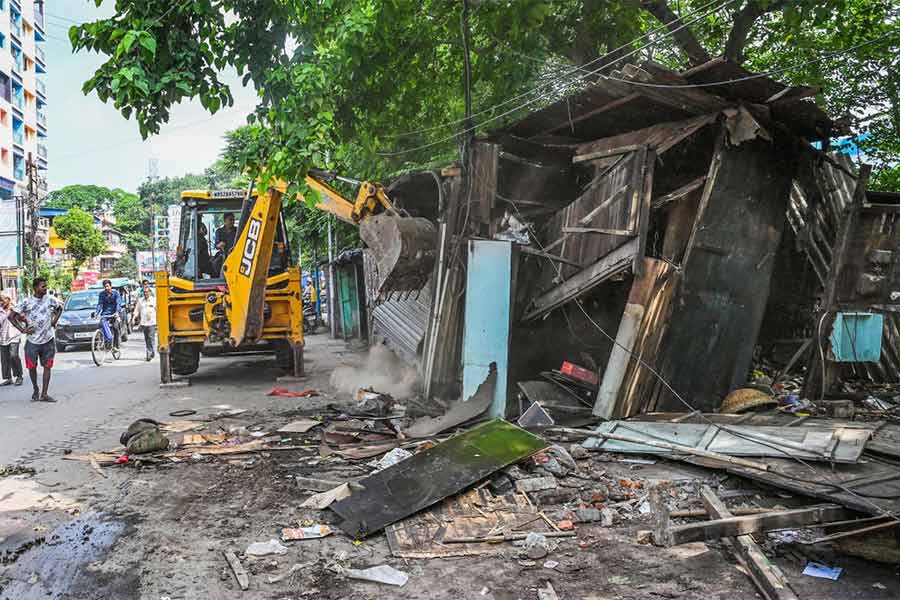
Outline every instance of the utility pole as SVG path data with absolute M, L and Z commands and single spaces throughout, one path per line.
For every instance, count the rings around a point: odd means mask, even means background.
M 152 192 L 148 197 L 150 204 L 149 226 L 150 226 L 151 273 L 151 277 L 155 282 L 156 262 L 157 228 L 154 199 Z M 152 183 L 158 179 L 158 166 L 159 162 L 157 158 L 150 158 L 148 161 L 147 184 Z M 140 278 L 140 266 L 138 265 L 139 276 Z
M 39 190 L 40 184 L 36 164 L 33 160 L 32 152 L 27 155 L 26 169 L 28 178 L 27 191 L 25 200 L 25 204 L 29 217 L 29 226 L 30 230 L 28 236 L 31 253 L 31 266 L 29 275 L 32 280 L 37 276 L 40 253 L 40 246 L 38 238 L 39 210 L 40 199 L 39 196 Z

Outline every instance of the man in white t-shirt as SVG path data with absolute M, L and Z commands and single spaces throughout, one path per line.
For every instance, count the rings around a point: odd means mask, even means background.
M 32 401 L 56 402 L 48 394 L 48 390 L 56 351 L 55 334 L 55 326 L 63 310 L 62 302 L 47 293 L 47 283 L 45 278 L 37 277 L 33 283 L 33 295 L 26 298 L 16 306 L 10 310 L 9 317 L 11 323 L 18 329 L 27 334 L 25 349 L 25 361 L 33 387 Z M 37 379 L 37 365 L 39 361 L 43 369 L 42 378 L 42 386 L 39 391 Z

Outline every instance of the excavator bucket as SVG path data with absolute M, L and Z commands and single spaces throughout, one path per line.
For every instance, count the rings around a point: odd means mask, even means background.
M 379 297 L 387 296 L 392 292 L 409 292 L 422 290 L 432 274 L 436 257 L 435 242 L 436 232 L 435 227 L 428 219 L 397 216 L 383 213 L 365 219 L 360 224 L 360 237 L 371 252 L 377 266 L 377 288 Z

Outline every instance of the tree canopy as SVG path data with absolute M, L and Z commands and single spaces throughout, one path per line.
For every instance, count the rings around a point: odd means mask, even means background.
M 97 51 L 107 59 L 83 87 L 136 119 L 143 136 L 157 132 L 175 103 L 196 96 L 211 113 L 232 105 L 232 94 L 220 75 L 227 65 L 236 68 L 257 89 L 260 99 L 240 148 L 243 165 L 296 182 L 310 166 L 334 168 L 360 178 L 384 177 L 399 170 L 454 158 L 464 114 L 462 0 L 383 1 L 375 0 L 116 0 L 114 16 L 70 29 L 74 49 Z M 882 165 L 890 162 L 900 146 L 900 36 L 896 35 L 900 6 L 894 0 L 681 0 L 524 0 L 493 2 L 471 0 L 469 20 L 473 102 L 477 131 L 485 131 L 559 97 L 617 65 L 611 61 L 649 59 L 680 69 L 723 54 L 755 71 L 778 70 L 778 77 L 789 83 L 822 86 L 817 99 L 834 117 L 847 117 L 857 132 L 869 134 L 862 148 Z
M 56 217 L 53 224 L 59 237 L 67 242 L 67 250 L 72 258 L 75 272 L 86 262 L 102 253 L 107 245 L 100 231 L 94 227 L 94 219 L 92 215 L 78 207 L 72 207 L 66 214 Z

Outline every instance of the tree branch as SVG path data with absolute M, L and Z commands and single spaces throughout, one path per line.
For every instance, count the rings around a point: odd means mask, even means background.
M 669 7 L 666 0 L 639 0 L 640 7 L 653 15 L 656 19 L 665 24 L 677 46 L 687 55 L 692 67 L 710 61 L 711 57 L 707 51 L 698 41 L 692 32 L 684 25 L 679 17 Z
M 786 4 L 784 0 L 766 3 L 765 7 L 761 6 L 758 0 L 751 0 L 742 7 L 733 18 L 733 24 L 725 46 L 725 58 L 741 64 L 746 58 L 743 51 L 749 38 L 750 31 L 758 19 L 765 14 L 782 8 Z

